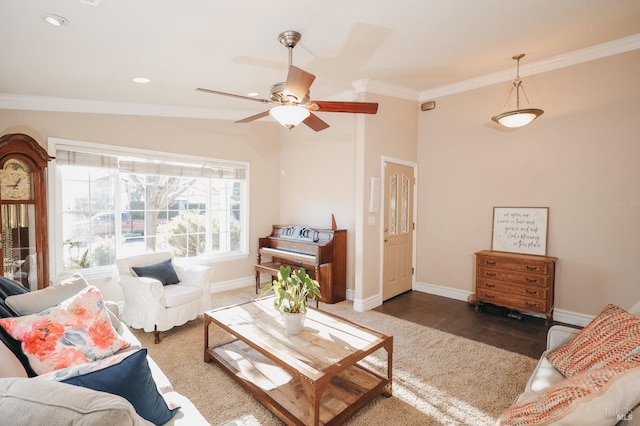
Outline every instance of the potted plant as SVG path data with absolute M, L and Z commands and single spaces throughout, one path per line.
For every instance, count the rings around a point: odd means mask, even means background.
M 307 298 L 315 299 L 320 297 L 320 288 L 319 283 L 308 275 L 304 268 L 300 268 L 292 272 L 290 266 L 281 266 L 276 279 L 263 288 L 261 296 L 269 292 L 273 292 L 275 296 L 274 301 L 274 307 L 282 314 L 285 325 L 286 332 L 290 334 L 297 334 L 301 332 L 303 328 L 307 309 Z

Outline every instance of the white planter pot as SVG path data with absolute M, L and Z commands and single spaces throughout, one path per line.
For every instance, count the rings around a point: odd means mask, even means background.
M 285 327 L 285 331 L 289 334 L 299 334 L 303 330 L 306 313 L 291 313 L 281 312 L 284 322 Z

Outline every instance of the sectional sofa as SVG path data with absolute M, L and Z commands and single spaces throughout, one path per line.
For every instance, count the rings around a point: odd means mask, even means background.
M 102 301 L 98 288 L 90 286 L 81 276 L 77 275 L 56 285 L 30 293 L 2 289 L 1 319 L 0 368 L 0 410 L 2 421 L 14 425 L 55 424 L 94 425 L 205 425 L 209 424 L 188 398 L 174 391 L 169 380 L 125 324 L 119 320 L 117 305 Z M 74 359 L 78 356 L 84 356 L 83 362 L 68 362 L 68 358 Z M 82 322 L 89 317 L 96 319 L 88 325 Z M 50 337 L 58 332 L 57 340 Z M 66 350 L 73 356 L 62 355 Z M 50 352 L 52 356 L 39 356 Z M 49 342 L 48 346 L 37 342 Z
M 503 413 L 498 422 L 501 426 L 546 425 L 560 425 L 601 426 L 610 425 L 627 426 L 640 425 L 640 301 L 627 310 L 609 303 L 589 324 L 582 329 L 558 325 L 551 326 L 547 334 L 547 350 L 543 353 L 522 394 L 518 396 L 513 405 Z

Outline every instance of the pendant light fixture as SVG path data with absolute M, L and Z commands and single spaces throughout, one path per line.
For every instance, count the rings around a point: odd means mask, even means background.
M 492 117 L 492 120 L 497 123 L 509 128 L 515 128 L 522 127 L 530 123 L 545 112 L 540 109 L 530 108 L 520 109 L 520 91 L 521 89 L 528 104 L 529 101 L 519 76 L 519 67 L 520 59 L 526 55 L 524 54 L 519 54 L 511 58 L 517 61 L 517 69 L 516 78 L 510 91 L 505 106 L 508 104 L 515 87 L 516 90 L 516 109 L 500 113 Z

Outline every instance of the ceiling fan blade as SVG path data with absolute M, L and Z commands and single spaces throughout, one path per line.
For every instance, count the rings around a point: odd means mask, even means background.
M 248 100 L 255 101 L 263 103 L 272 103 L 272 101 L 265 99 L 258 98 L 240 95 L 229 93 L 202 88 L 198 88 L 195 90 L 203 92 L 231 97 Z
M 292 65 L 290 65 L 284 91 L 296 97 L 298 102 L 303 100 L 309 91 L 309 89 L 316 77 L 312 74 L 305 71 Z
M 268 110 L 258 114 L 239 120 L 235 121 L 235 123 L 247 123 L 265 117 L 269 115 L 269 111 Z
M 302 122 L 312 129 L 317 132 L 325 129 L 329 127 L 329 125 L 317 116 L 312 113 Z
M 378 103 L 364 102 L 353 102 L 331 101 L 322 101 L 312 100 L 307 103 L 307 108 L 312 111 L 323 112 L 341 112 L 354 113 L 377 114 Z

